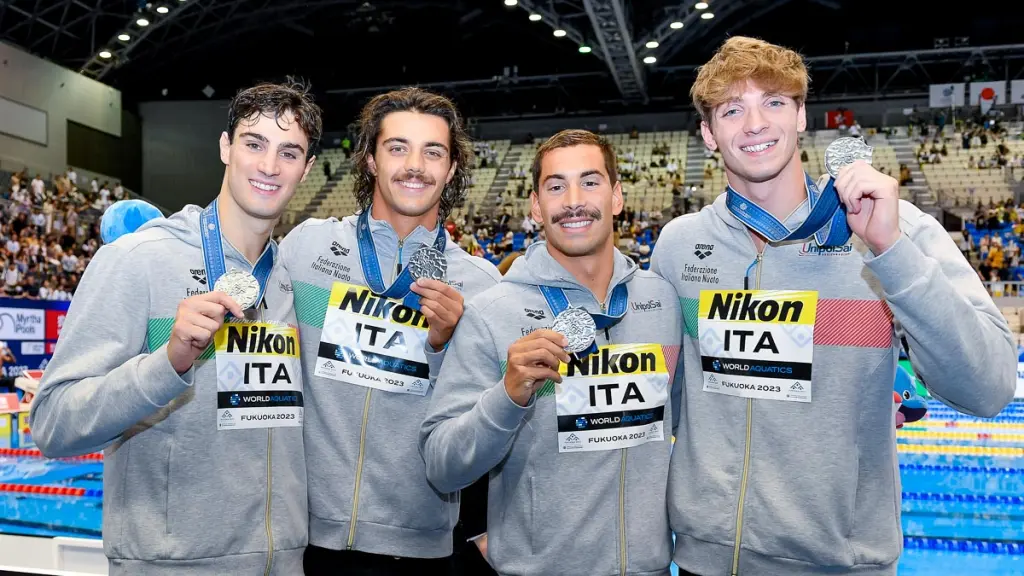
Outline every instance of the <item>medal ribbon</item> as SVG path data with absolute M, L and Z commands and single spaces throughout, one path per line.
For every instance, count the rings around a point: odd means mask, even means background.
M 409 290 L 414 282 L 407 266 L 401 272 L 390 287 L 385 288 L 370 228 L 369 219 L 370 208 L 366 208 L 360 215 L 357 224 L 357 238 L 361 267 L 366 284 L 376 296 L 391 299 L 403 299 L 403 304 L 415 310 L 420 310 L 419 296 Z M 443 254 L 447 243 L 444 227 L 439 222 L 433 247 Z
M 617 324 L 624 316 L 627 310 L 628 300 L 628 289 L 626 283 L 616 285 L 612 292 L 608 308 L 608 314 L 590 314 L 595 323 L 597 330 L 605 330 Z M 556 317 L 571 306 L 562 288 L 541 285 L 539 288 L 554 316 Z M 595 340 L 586 351 L 579 353 L 580 358 L 597 352 L 597 345 Z
M 819 246 L 842 246 L 849 240 L 851 233 L 846 217 L 846 210 L 841 204 L 834 186 L 836 180 L 830 177 L 829 181 L 824 190 L 819 191 L 813 180 L 805 173 L 806 186 L 810 208 L 810 214 L 798 228 L 791 230 L 774 216 L 753 202 L 743 197 L 730 186 L 727 187 L 726 205 L 729 211 L 746 226 L 759 234 L 771 243 L 775 243 L 790 240 L 805 240 L 813 235 Z
M 200 215 L 200 224 L 203 253 L 207 275 L 207 285 L 210 291 L 213 291 L 217 281 L 225 272 L 225 262 L 217 207 L 219 201 L 216 199 L 207 206 Z M 254 306 L 258 306 L 263 299 L 274 264 L 273 250 L 268 248 L 264 252 L 252 270 L 252 274 L 256 279 L 260 287 L 258 297 Z

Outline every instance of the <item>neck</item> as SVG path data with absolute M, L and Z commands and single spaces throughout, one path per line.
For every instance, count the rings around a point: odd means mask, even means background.
M 376 194 L 371 207 L 371 215 L 374 219 L 388 222 L 396 232 L 400 239 L 406 239 L 417 227 L 422 226 L 428 230 L 434 230 L 438 223 L 439 205 L 434 206 L 426 212 L 418 216 L 409 216 L 399 213 Z
M 243 255 L 250 264 L 255 265 L 262 254 L 272 233 L 277 220 L 267 220 L 253 217 L 245 213 L 232 199 L 230 193 L 224 190 L 219 197 L 218 204 L 218 217 L 223 237 Z
M 807 199 L 806 185 L 804 171 L 799 156 L 795 153 L 793 158 L 775 178 L 764 182 L 750 182 L 744 181 L 735 174 L 726 169 L 730 186 L 746 198 L 754 202 L 761 208 L 767 211 L 779 220 L 784 222 L 795 209 Z
M 608 293 L 614 270 L 614 252 L 615 248 L 610 238 L 601 248 L 592 254 L 581 256 L 568 256 L 557 249 L 550 242 L 545 245 L 549 254 L 573 276 L 575 280 L 590 291 L 598 302 L 603 303 Z

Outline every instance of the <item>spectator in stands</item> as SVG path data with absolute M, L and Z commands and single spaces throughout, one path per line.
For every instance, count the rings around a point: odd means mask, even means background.
M 849 253 L 836 258 L 806 257 L 806 247 L 825 245 L 802 228 L 810 216 L 805 168 L 799 161 L 797 135 L 807 128 L 808 69 L 798 53 L 754 38 L 731 36 L 699 71 L 690 93 L 703 120 L 701 133 L 706 146 L 722 151 L 730 189 L 709 209 L 675 220 L 664 228 L 651 268 L 673 283 L 688 312 L 681 360 L 686 371 L 685 400 L 672 457 L 669 514 L 676 537 L 674 558 L 682 575 L 754 574 L 760 576 L 801 576 L 831 574 L 895 576 L 901 549 L 899 474 L 891 392 L 901 336 L 909 343 L 909 355 L 932 395 L 959 411 L 992 418 L 1012 400 L 1017 378 L 1017 347 L 1005 319 L 940 223 L 899 197 L 899 182 L 861 161 L 842 168 L 834 185 L 847 217 L 837 222 L 829 213 L 812 225 Z M 802 382 L 745 379 L 739 387 L 724 364 L 738 353 L 746 361 L 806 366 Z M 778 310 L 787 306 L 819 311 L 815 320 L 789 315 L 787 329 L 755 318 L 753 308 Z M 760 349 L 749 340 L 744 349 L 729 330 L 745 317 L 756 339 L 775 333 L 784 346 Z M 740 304 L 737 289 L 751 289 Z M 827 444 L 808 443 L 809 438 L 828 438 Z M 846 225 L 852 236 L 834 237 Z

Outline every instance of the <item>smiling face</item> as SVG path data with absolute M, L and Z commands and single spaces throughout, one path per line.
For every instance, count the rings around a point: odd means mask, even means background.
M 392 112 L 383 118 L 374 154 L 367 158 L 368 165 L 376 180 L 373 200 L 375 205 L 386 205 L 389 210 L 411 218 L 432 217 L 431 222 L 436 220 L 442 192 L 456 170 L 456 165 L 451 161 L 449 128 L 445 119 L 435 115 L 409 111 Z
M 531 215 L 535 221 L 542 222 L 549 247 L 569 257 L 585 256 L 597 253 L 613 240 L 614 217 L 622 211 L 623 203 L 621 185 L 608 174 L 605 156 L 599 146 L 590 143 L 545 150 L 539 164 L 538 187 L 531 195 L 532 204 Z
M 220 156 L 226 167 L 226 180 L 229 200 L 251 217 L 263 220 L 279 219 L 299 184 L 305 179 L 316 157 L 310 157 L 307 162 L 307 152 L 310 146 L 309 139 L 296 122 L 293 114 L 285 114 L 277 118 L 257 112 L 253 117 L 241 119 L 230 140 L 227 133 L 222 133 L 220 141 Z
M 803 104 L 788 96 L 765 91 L 752 82 L 737 85 L 732 98 L 711 110 L 708 120 L 701 123 L 701 131 L 706 146 L 721 153 L 731 185 L 741 191 L 750 183 L 761 183 L 775 179 L 791 162 L 799 162 L 798 135 L 806 129 L 806 112 Z

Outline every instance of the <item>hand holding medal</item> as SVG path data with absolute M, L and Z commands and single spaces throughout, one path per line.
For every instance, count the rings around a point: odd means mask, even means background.
M 436 352 L 443 349 L 450 339 L 463 313 L 463 298 L 460 292 L 446 283 L 447 262 L 443 253 L 435 248 L 426 246 L 414 253 L 407 267 L 408 272 L 414 281 L 410 289 L 419 296 L 420 309 L 429 324 L 428 343 Z
M 209 345 L 217 331 L 221 328 L 228 312 L 239 318 L 244 317 L 243 309 L 235 300 L 221 292 L 213 291 L 194 296 L 182 301 L 178 306 L 167 347 L 168 358 L 175 371 L 180 374 L 187 372 Z
M 565 336 L 553 330 L 544 329 L 535 331 L 513 343 L 508 350 L 504 383 L 506 393 L 518 405 L 526 407 L 538 386 L 548 380 L 562 382 L 558 369 L 561 362 L 569 363 L 570 357 L 564 348 L 570 344 Z
M 900 238 L 898 206 L 899 196 L 899 184 L 897 180 L 873 168 L 870 163 L 873 148 L 857 138 L 840 138 L 830 144 L 825 153 L 825 168 L 835 181 L 834 187 L 847 211 L 847 222 L 852 233 L 862 239 L 874 255 L 882 254 Z

